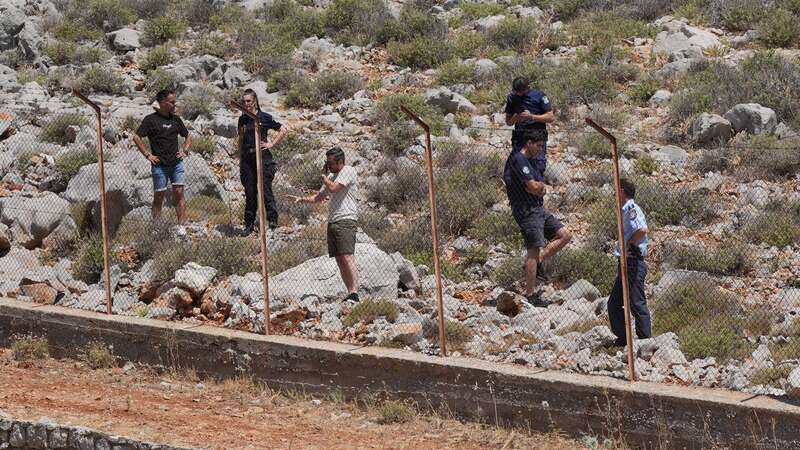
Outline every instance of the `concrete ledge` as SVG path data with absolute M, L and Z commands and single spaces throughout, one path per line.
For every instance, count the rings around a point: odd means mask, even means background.
M 531 369 L 519 366 L 501 365 L 470 358 L 438 358 L 400 350 L 307 340 L 286 336 L 265 336 L 208 326 L 197 326 L 132 317 L 114 316 L 53 306 L 39 306 L 14 300 L 0 299 L 0 345 L 8 346 L 13 334 L 28 333 L 47 337 L 53 356 L 74 356 L 91 341 L 100 341 L 113 345 L 115 354 L 130 361 L 193 369 L 202 374 L 219 378 L 250 374 L 272 386 L 319 392 L 339 388 L 350 397 L 369 391 L 416 400 L 423 405 L 444 406 L 465 419 L 548 430 L 554 427 L 570 435 L 625 433 L 628 444 L 634 447 L 701 448 L 714 444 L 738 448 L 767 448 L 800 449 L 800 406 L 778 399 L 720 390 L 640 382 L 632 383 L 609 378 Z

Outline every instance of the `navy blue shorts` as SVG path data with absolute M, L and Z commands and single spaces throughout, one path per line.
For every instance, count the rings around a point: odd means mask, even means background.
M 535 207 L 520 207 L 512 208 L 512 214 L 519 227 L 525 242 L 526 248 L 542 248 L 546 246 L 547 242 L 552 240 L 556 237 L 557 233 L 563 226 L 560 220 L 545 210 L 543 206 Z

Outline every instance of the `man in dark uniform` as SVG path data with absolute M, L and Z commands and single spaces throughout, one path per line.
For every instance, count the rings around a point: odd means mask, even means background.
M 543 152 L 547 133 L 543 130 L 530 130 L 522 138 L 523 145 L 519 152 L 513 152 L 508 156 L 504 170 L 504 181 L 513 216 L 521 231 L 527 250 L 525 265 L 526 276 L 525 297 L 535 307 L 545 307 L 549 304 L 542 300 L 540 294 L 537 290 L 537 272 L 541 270 L 541 261 L 552 256 L 567 244 L 571 239 L 571 235 L 558 219 L 544 209 L 543 201 L 545 193 L 544 174 L 544 162 L 539 158 Z
M 627 268 L 630 303 L 635 322 L 636 335 L 640 339 L 651 338 L 651 319 L 645 296 L 644 284 L 647 271 L 646 259 L 648 244 L 648 230 L 644 213 L 634 200 L 635 196 L 635 185 L 627 179 L 621 179 L 622 188 L 624 243 L 627 250 Z M 608 301 L 608 311 L 611 328 L 617 338 L 612 346 L 626 346 L 626 341 L 624 307 L 622 286 L 620 272 L 621 266 L 618 266 L 618 271 L 614 285 Z M 615 250 L 615 256 L 620 257 L 619 245 Z
M 155 112 L 145 117 L 133 137 L 134 143 L 151 164 L 151 173 L 153 180 L 154 197 L 152 207 L 152 215 L 153 219 L 159 219 L 168 184 L 172 185 L 173 193 L 175 197 L 178 226 L 177 231 L 178 235 L 185 235 L 186 231 L 184 225 L 186 221 L 184 194 L 184 167 L 183 160 L 192 143 L 189 133 L 179 116 L 175 115 L 176 103 L 176 95 L 173 90 L 165 89 L 156 94 L 157 108 Z M 145 147 L 142 137 L 147 137 L 150 143 L 151 153 Z M 179 148 L 178 138 L 179 134 L 185 139 L 183 147 Z
M 530 88 L 530 83 L 526 78 L 518 77 L 512 81 L 512 92 L 508 95 L 505 108 L 506 120 L 507 125 L 515 125 L 512 134 L 512 152 L 518 152 L 524 144 L 523 137 L 526 132 L 532 130 L 541 130 L 546 131 L 546 124 L 554 122 L 555 118 L 550 101 L 542 91 Z M 545 146 L 540 155 L 535 158 L 546 163 L 546 141 Z

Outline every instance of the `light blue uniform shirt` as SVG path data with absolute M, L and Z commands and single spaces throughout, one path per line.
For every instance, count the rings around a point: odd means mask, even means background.
M 646 218 L 641 208 L 630 198 L 622 207 L 623 217 L 624 239 L 627 243 L 634 233 L 639 230 L 647 227 Z M 638 245 L 642 257 L 647 256 L 648 238 L 646 235 Z M 617 246 L 614 253 L 616 256 L 620 256 L 619 245 Z

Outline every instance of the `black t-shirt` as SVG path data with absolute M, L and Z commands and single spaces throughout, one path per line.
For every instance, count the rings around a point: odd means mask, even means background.
M 238 128 L 240 131 L 244 128 L 241 143 L 240 151 L 243 156 L 250 154 L 254 154 L 255 148 L 255 123 L 253 119 L 244 114 L 239 117 L 238 124 Z M 259 111 L 258 116 L 261 123 L 261 128 L 260 132 L 262 140 L 266 140 L 268 131 L 271 130 L 278 130 L 283 126 L 273 118 L 270 114 L 263 111 Z M 271 152 L 264 152 L 262 155 L 267 159 L 272 160 Z
M 544 181 L 544 166 L 543 161 L 535 158 L 531 159 L 527 158 L 522 152 L 512 152 L 508 157 L 505 165 L 503 177 L 509 202 L 512 208 L 528 206 L 543 206 L 543 197 L 534 195 L 525 190 L 528 181 L 533 180 L 540 182 Z
M 168 118 L 156 112 L 146 116 L 135 133 L 141 137 L 148 137 L 152 154 L 160 158 L 160 165 L 171 166 L 176 166 L 180 160 L 177 156 L 179 148 L 177 136 L 179 135 L 185 138 L 188 137 L 188 131 L 181 119 L 176 115 L 172 114 Z

